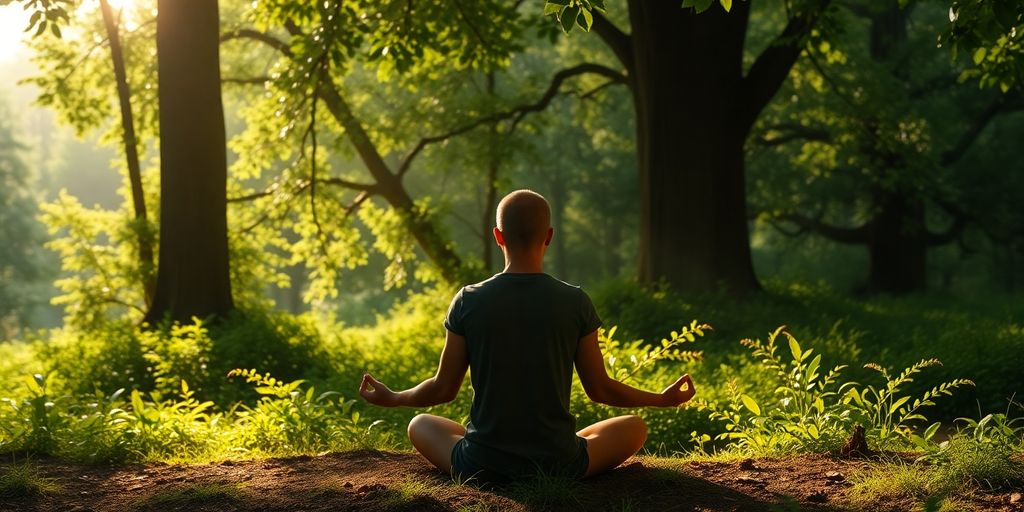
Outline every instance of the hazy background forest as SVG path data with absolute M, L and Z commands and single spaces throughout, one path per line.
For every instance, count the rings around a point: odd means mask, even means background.
M 6 399 L 0 450 L 36 450 L 84 460 L 205 459 L 234 454 L 283 454 L 360 446 L 405 447 L 404 424 L 416 411 L 367 409 L 350 400 L 366 369 L 401 388 L 432 374 L 443 338 L 442 316 L 455 289 L 500 271 L 504 262 L 490 235 L 497 200 L 514 189 L 530 188 L 549 198 L 556 235 L 546 261 L 549 274 L 587 289 L 605 323 L 609 371 L 645 388 L 660 388 L 682 369 L 703 385 L 698 407 L 640 412 L 650 424 L 649 451 L 663 455 L 728 448 L 770 452 L 832 449 L 844 442 L 853 423 L 867 424 L 871 446 L 935 450 L 959 428 L 992 413 L 1010 430 L 997 445 L 1019 455 L 1022 409 L 1013 396 L 1024 389 L 1024 113 L 1021 5 L 1011 2 L 874 1 L 628 2 L 449 2 L 429 7 L 403 2 L 224 2 L 193 25 L 217 28 L 215 45 L 184 47 L 173 58 L 159 40 L 155 0 L 24 2 L 0 1 L 0 351 L 0 395 Z M 206 97 L 164 98 L 160 88 L 189 87 L 218 73 L 223 105 L 223 132 Z M 172 173 L 217 152 L 226 146 L 226 181 L 209 183 L 206 173 Z M 572 399 L 583 423 L 613 414 L 611 409 L 586 402 L 577 382 Z M 464 420 L 471 398 L 467 385 L 459 399 L 434 411 Z M 343 395 L 322 399 L 290 392 L 314 387 Z M 779 384 L 809 393 L 778 400 Z

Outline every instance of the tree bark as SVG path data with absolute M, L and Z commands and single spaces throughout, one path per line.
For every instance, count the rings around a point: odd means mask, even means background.
M 925 227 L 924 204 L 920 199 L 901 192 L 888 192 L 880 195 L 878 211 L 868 226 L 869 273 L 866 285 L 867 291 L 898 294 L 902 294 L 923 290 L 926 286 L 926 256 L 928 245 L 928 234 Z
M 568 196 L 563 172 L 557 169 L 550 173 L 551 199 L 551 225 L 554 230 L 553 240 L 556 277 L 564 281 L 570 281 L 567 250 L 567 233 L 565 229 L 565 213 Z
M 749 11 L 747 2 L 735 2 L 731 14 L 716 8 L 699 15 L 672 2 L 633 0 L 628 3 L 631 25 L 633 94 L 636 114 L 638 164 L 641 186 L 640 279 L 647 283 L 663 279 L 679 291 L 700 291 L 724 287 L 735 294 L 759 290 L 751 259 L 746 209 L 743 147 L 749 128 L 742 111 L 742 56 Z
M 497 124 L 493 122 L 489 129 L 489 141 L 485 199 L 480 228 L 482 259 L 485 275 L 489 275 L 493 270 L 495 247 L 491 228 L 494 228 L 497 202 L 497 183 L 500 166 L 500 154 L 495 145 L 502 143 Z M 493 72 L 487 72 L 487 91 L 489 95 L 495 95 L 495 76 Z
M 223 316 L 233 309 L 230 278 L 226 212 L 226 186 L 227 172 L 225 127 L 220 86 L 218 5 L 216 1 L 183 2 L 176 0 L 158 0 L 157 37 L 161 174 L 161 197 L 159 259 L 154 299 L 145 320 L 152 325 L 163 320 L 188 321 L 193 317 Z
M 126 76 L 126 69 L 119 37 L 119 29 L 114 19 L 112 10 L 108 0 L 100 0 L 101 11 L 109 42 L 120 108 L 122 127 L 122 136 L 131 191 L 136 228 L 139 261 L 146 305 L 152 304 L 155 286 L 154 273 L 154 254 L 152 237 L 148 228 L 147 211 L 143 190 L 131 102 L 130 88 Z

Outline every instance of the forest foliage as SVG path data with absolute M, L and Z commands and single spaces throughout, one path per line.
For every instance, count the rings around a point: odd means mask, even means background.
M 670 125 L 668 144 L 736 137 L 713 121 L 687 124 L 637 107 L 649 88 L 622 49 L 655 28 L 640 25 L 639 0 L 463 3 L 223 1 L 220 10 L 220 67 L 226 118 L 228 259 L 234 311 L 224 316 L 146 324 L 156 263 L 139 249 L 161 239 L 160 89 L 154 1 L 120 3 L 113 26 L 99 5 L 61 1 L 25 1 L 37 75 L 25 81 L 65 127 L 116 149 L 118 207 L 90 205 L 66 190 L 34 190 L 27 153 L 5 115 L 0 119 L 0 336 L 0 442 L 0 452 L 47 453 L 84 461 L 200 460 L 408 446 L 403 427 L 417 411 L 370 409 L 353 399 L 361 373 L 370 371 L 398 387 L 413 385 L 434 371 L 443 336 L 440 320 L 456 287 L 501 270 L 490 234 L 497 197 L 526 185 L 550 198 L 555 234 L 547 263 L 553 276 L 585 285 L 605 322 L 600 338 L 609 374 L 641 388 L 659 389 L 685 371 L 699 383 L 700 399 L 687 408 L 641 410 L 650 427 L 649 452 L 664 455 L 773 455 L 840 450 L 857 426 L 865 428 L 868 449 L 917 452 L 932 495 L 964 484 L 1017 485 L 1024 477 L 1013 463 L 1024 448 L 1023 410 L 1015 394 L 1024 388 L 1024 303 L 1020 300 L 1024 238 L 1019 146 L 1007 143 L 1024 132 L 1021 45 L 1024 9 L 1014 2 L 739 2 L 682 1 L 687 23 L 747 21 L 722 44 L 739 42 L 745 78 L 768 66 L 782 73 L 763 103 L 745 114 L 744 133 L 730 154 L 741 177 L 743 245 L 757 273 L 746 296 L 722 282 L 695 288 L 679 285 L 707 280 L 702 268 L 683 268 L 692 280 L 645 269 L 644 254 L 678 255 L 677 247 L 697 248 L 709 269 L 732 256 L 714 233 L 702 237 L 681 229 L 649 237 L 681 217 L 651 219 L 652 202 L 677 215 L 713 217 L 700 190 L 653 190 L 645 176 L 686 174 L 703 159 L 681 150 L 658 167 L 645 154 L 649 126 Z M 624 412 L 589 402 L 576 380 L 571 403 L 581 425 Z M 32 323 L 32 308 L 49 292 L 62 317 L 59 326 Z M 472 396 L 468 383 L 456 401 L 428 410 L 465 421 Z M 714 58 L 687 54 L 693 73 L 714 69 Z M 724 102 L 757 103 L 757 92 L 728 90 Z M 109 41 L 120 43 L 124 80 L 116 79 Z M 139 150 L 138 172 L 133 172 L 128 146 Z

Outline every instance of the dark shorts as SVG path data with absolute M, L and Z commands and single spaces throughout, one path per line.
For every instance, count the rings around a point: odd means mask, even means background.
M 517 475 L 508 475 L 498 471 L 491 470 L 478 466 L 466 454 L 467 439 L 462 438 L 454 446 L 451 453 L 452 469 L 452 476 L 461 482 L 492 483 L 506 483 L 516 479 Z M 573 459 L 558 467 L 547 469 L 552 474 L 560 474 L 576 480 L 582 479 L 585 475 L 589 464 L 589 457 L 587 449 L 587 439 L 577 436 L 578 448 L 578 455 Z

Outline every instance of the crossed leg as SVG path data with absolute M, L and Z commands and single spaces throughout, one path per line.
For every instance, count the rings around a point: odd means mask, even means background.
M 464 437 L 466 433 L 465 428 L 457 422 L 438 416 L 427 414 L 419 414 L 412 419 L 408 426 L 408 435 L 415 449 L 431 463 L 446 473 L 451 473 L 451 452 L 456 443 Z
M 590 476 L 614 468 L 639 451 L 646 440 L 647 432 L 646 426 L 640 416 L 628 415 L 603 420 L 578 431 L 577 435 L 587 439 L 589 463 L 585 476 Z M 451 472 L 451 452 L 456 443 L 464 437 L 466 432 L 462 425 L 446 418 L 428 414 L 419 414 L 410 421 L 408 428 L 409 438 L 416 450 L 435 466 L 447 473 Z
M 585 476 L 590 476 L 616 467 L 639 451 L 643 446 L 647 436 L 647 427 L 640 417 L 633 415 L 627 415 L 610 418 L 591 425 L 577 432 L 579 436 L 587 439 L 587 447 L 589 459 L 589 463 Z

